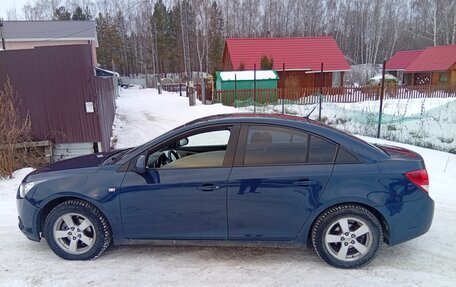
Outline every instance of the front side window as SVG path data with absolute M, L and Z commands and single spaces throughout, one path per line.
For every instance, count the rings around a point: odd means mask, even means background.
M 147 158 L 147 168 L 185 168 L 208 167 L 221 167 L 224 161 L 229 140 L 231 133 L 229 129 L 223 129 L 221 130 L 209 131 L 193 134 L 187 137 L 183 137 L 171 142 L 164 147 L 156 151 L 152 151 Z

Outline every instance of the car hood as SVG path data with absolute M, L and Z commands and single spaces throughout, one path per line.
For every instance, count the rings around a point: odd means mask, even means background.
M 36 175 L 44 173 L 55 172 L 73 169 L 80 169 L 100 166 L 106 158 L 114 154 L 123 151 L 121 150 L 114 150 L 116 151 L 100 153 L 86 155 L 73 158 L 56 162 L 51 164 L 47 166 L 36 170 L 29 174 L 29 176 Z

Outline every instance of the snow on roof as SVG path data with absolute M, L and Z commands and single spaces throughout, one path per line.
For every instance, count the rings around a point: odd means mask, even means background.
M 98 71 L 101 71 L 112 75 L 118 77 L 120 77 L 120 74 L 116 72 L 110 70 L 104 69 L 97 67 L 94 68 Z
M 390 80 L 398 82 L 399 80 L 398 78 L 390 74 L 385 74 L 385 80 Z M 382 78 L 382 76 L 383 75 L 379 74 L 369 79 L 369 80 L 373 82 L 380 82 Z
M 248 71 L 228 71 L 220 72 L 220 76 L 222 81 L 234 81 L 236 76 L 236 80 L 240 81 L 241 80 L 254 80 L 254 71 L 250 70 Z M 260 80 L 277 79 L 279 78 L 276 73 L 272 70 L 257 70 L 255 76 L 256 80 Z

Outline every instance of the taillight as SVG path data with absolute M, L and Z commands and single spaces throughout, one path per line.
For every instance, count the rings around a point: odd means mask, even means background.
M 427 192 L 429 191 L 429 178 L 426 169 L 421 169 L 423 170 L 420 170 L 408 172 L 405 175 L 409 180 L 422 189 Z

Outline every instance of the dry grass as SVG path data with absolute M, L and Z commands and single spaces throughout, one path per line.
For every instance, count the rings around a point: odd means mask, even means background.
M 2 89 L 4 90 L 0 90 L 0 177 L 11 177 L 13 171 L 27 165 L 27 157 L 24 155 L 32 151 L 28 148 L 18 149 L 17 144 L 31 141 L 30 135 L 31 131 L 31 122 L 28 114 L 25 118 L 21 118 L 17 107 L 20 103 L 8 78 Z

